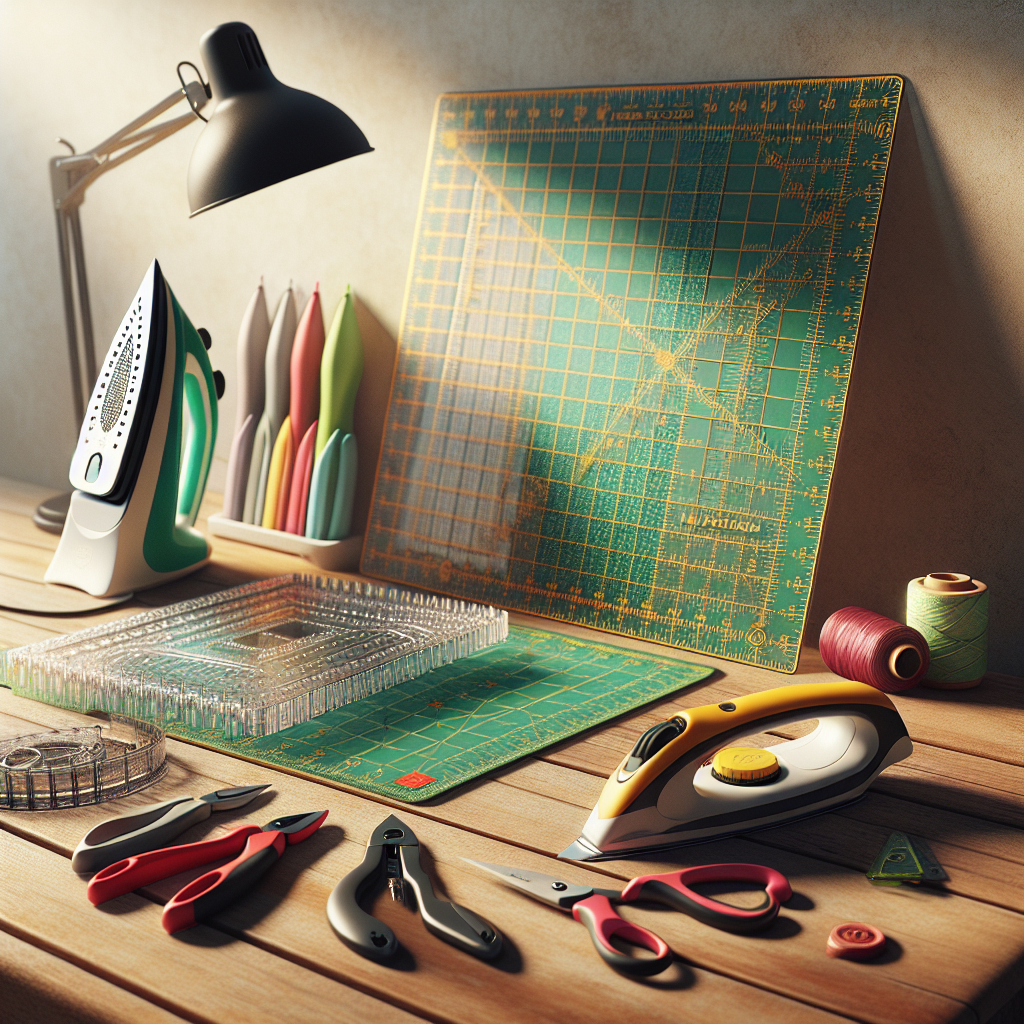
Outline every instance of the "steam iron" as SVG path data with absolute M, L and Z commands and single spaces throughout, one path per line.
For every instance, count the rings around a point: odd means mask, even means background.
M 154 260 L 112 341 L 89 402 L 69 472 L 74 491 L 59 545 L 44 578 L 46 582 L 65 584 L 101 598 L 158 585 L 193 571 L 209 561 L 210 547 L 204 536 L 193 528 L 207 481 L 217 429 L 217 402 L 223 391 L 223 375 L 213 371 L 207 354 L 209 334 L 197 332 L 178 303 Z M 185 433 L 183 419 L 186 407 L 190 423 Z
M 887 694 L 861 682 L 791 685 L 685 711 L 646 730 L 610 777 L 578 840 L 559 855 L 563 859 L 586 861 L 618 857 L 704 841 L 775 825 L 847 804 L 859 799 L 883 769 L 911 755 L 913 748 L 904 722 Z M 728 745 L 742 736 L 812 719 L 819 725 L 808 735 L 763 749 Z

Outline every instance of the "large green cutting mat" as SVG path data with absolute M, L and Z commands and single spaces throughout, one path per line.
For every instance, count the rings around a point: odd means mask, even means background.
M 713 670 L 704 666 L 655 658 L 608 645 L 585 642 L 539 629 L 512 627 L 507 641 L 274 735 L 235 741 L 225 739 L 220 730 L 196 731 L 166 722 L 167 733 L 230 753 L 410 802 L 423 801 L 484 773 L 706 678 Z
M 796 664 L 841 422 L 901 86 L 899 77 L 448 95 L 438 101 L 379 471 L 361 566 L 365 574 L 783 670 Z

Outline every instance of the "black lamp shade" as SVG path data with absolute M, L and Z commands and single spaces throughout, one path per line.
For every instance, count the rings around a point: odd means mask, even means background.
M 188 165 L 187 186 L 191 216 L 294 176 L 372 150 L 362 132 L 342 110 L 317 96 L 285 86 L 273 76 L 253 31 L 244 23 L 235 22 L 220 25 L 201 37 L 200 48 L 212 88 L 213 113 L 196 142 Z

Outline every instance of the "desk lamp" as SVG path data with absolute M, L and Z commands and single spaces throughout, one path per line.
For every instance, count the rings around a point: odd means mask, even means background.
M 230 22 L 212 29 L 200 39 L 200 49 L 210 82 L 185 82 L 182 67 L 197 68 L 186 60 L 177 66 L 180 88 L 88 152 L 79 155 L 65 139 L 58 139 L 72 153 L 50 159 L 51 186 L 56 214 L 62 286 L 76 426 L 81 424 L 97 373 L 79 210 L 88 187 L 102 175 L 199 119 L 206 123 L 191 153 L 187 176 L 190 217 L 278 182 L 373 149 L 361 131 L 345 113 L 324 99 L 282 84 L 273 76 L 254 31 L 242 22 Z M 71 493 L 45 500 L 37 509 L 33 521 L 46 531 L 61 534 Z M 144 127 L 185 98 L 193 111 L 153 126 Z M 212 100 L 213 111 L 209 118 L 202 113 Z M 81 324 L 81 357 L 77 322 Z

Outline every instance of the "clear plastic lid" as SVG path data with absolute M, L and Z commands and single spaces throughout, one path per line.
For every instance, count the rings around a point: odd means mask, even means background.
M 0 741 L 0 808 L 20 810 L 50 810 L 88 805 L 122 797 L 141 789 L 160 778 L 166 770 L 164 732 L 147 723 L 112 715 L 102 724 L 43 732 Z
M 507 613 L 495 608 L 357 581 L 294 574 L 261 581 L 105 624 L 88 630 L 5 652 L 0 675 L 18 694 L 80 710 L 101 709 L 161 723 L 170 729 L 176 721 L 194 729 L 219 729 L 229 738 L 271 734 L 446 664 L 508 637 Z

